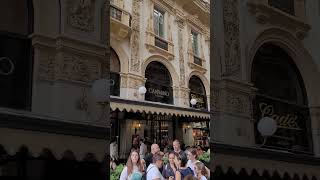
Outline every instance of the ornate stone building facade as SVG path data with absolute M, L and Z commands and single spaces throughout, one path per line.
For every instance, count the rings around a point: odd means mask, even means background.
M 319 170 L 319 147 L 319 107 L 320 103 L 319 94 L 319 87 L 320 68 L 319 53 L 316 49 L 320 33 L 319 24 L 316 20 L 319 16 L 319 1 L 287 0 L 283 1 L 263 0 L 259 1 L 251 0 L 240 1 L 236 0 L 226 0 L 222 1 L 211 1 L 212 44 L 211 49 L 211 108 L 213 112 L 211 131 L 213 136 L 211 150 L 214 154 L 212 164 L 215 169 L 217 179 L 231 178 L 256 179 L 316 179 L 320 177 Z M 263 143 L 263 139 L 257 129 L 257 125 L 260 119 L 267 116 L 274 119 L 278 125 L 277 132 Z
M 135 111 L 156 113 L 174 115 L 208 117 L 210 93 L 210 85 L 209 81 L 210 73 L 210 51 L 209 53 L 210 42 L 209 19 L 210 15 L 209 2 L 201 0 L 183 0 L 179 1 L 167 0 L 112 0 L 110 6 L 110 30 L 110 46 L 117 60 L 111 59 L 111 70 L 114 82 L 119 82 L 119 92 L 115 86 L 110 95 L 114 95 L 111 100 L 111 108 L 113 111 L 117 110 Z M 135 104 L 142 102 L 146 103 L 155 102 L 165 105 L 162 110 L 156 110 L 151 104 L 134 107 L 123 107 L 129 104 Z M 192 79 L 196 79 L 195 83 L 200 82 L 198 88 L 202 88 L 203 92 L 197 95 L 201 96 L 192 95 L 192 89 L 191 85 Z M 198 112 L 197 108 L 191 108 L 190 101 L 194 96 L 198 103 L 205 112 Z M 140 86 L 145 86 L 147 91 L 145 95 L 141 95 L 138 90 Z M 118 103 L 119 99 L 126 99 L 126 103 Z M 168 78 L 165 78 L 161 75 L 166 73 Z M 112 67 L 114 64 L 119 64 L 119 67 Z M 181 136 L 184 128 L 180 127 Z M 146 137 L 141 131 L 140 136 Z M 125 143 L 120 136 L 120 142 Z M 160 74 L 154 74 L 152 73 L 160 72 Z M 169 117 L 170 121 L 175 121 Z M 159 71 L 156 69 L 163 69 Z M 132 142 L 126 142 L 128 144 Z

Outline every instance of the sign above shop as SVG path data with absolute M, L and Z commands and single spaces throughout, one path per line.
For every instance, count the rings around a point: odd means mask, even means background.
M 206 103 L 206 99 L 205 95 L 196 94 L 191 92 L 190 95 L 190 99 L 195 99 L 197 103 L 194 105 L 190 105 L 193 107 L 197 109 L 207 109 Z
M 269 138 L 268 139 L 265 145 L 268 146 L 277 147 L 287 149 L 295 149 L 301 151 L 309 151 L 310 149 L 309 130 L 308 132 L 307 124 L 310 120 L 309 113 L 307 108 L 278 101 L 261 96 L 257 96 L 254 103 L 254 116 L 256 120 L 256 139 L 257 143 L 261 143 L 262 138 L 259 132 L 257 132 L 257 123 L 261 118 L 265 117 L 269 117 L 273 119 L 277 122 L 277 130 L 274 135 Z
M 145 95 L 145 99 L 149 101 L 159 102 L 168 104 L 172 104 L 173 102 L 173 95 L 172 88 L 170 87 L 164 86 L 159 84 L 148 82 L 147 81 L 146 86 L 147 91 Z

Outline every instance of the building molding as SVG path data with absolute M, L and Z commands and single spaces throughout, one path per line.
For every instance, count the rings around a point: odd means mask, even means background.
M 156 61 L 161 63 L 167 68 L 170 73 L 172 80 L 172 85 L 173 87 L 176 86 L 178 87 L 179 85 L 179 78 L 178 74 L 175 69 L 173 65 L 164 57 L 160 55 L 153 55 L 146 58 L 146 59 L 142 64 L 141 73 L 144 78 L 145 76 L 145 71 L 149 63 Z

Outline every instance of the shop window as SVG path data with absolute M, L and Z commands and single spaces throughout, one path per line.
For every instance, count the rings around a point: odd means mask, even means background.
M 293 15 L 295 14 L 294 9 L 294 0 L 268 0 L 268 4 L 271 6 L 276 8 L 289 14 Z
M 196 105 L 192 105 L 190 102 L 190 107 L 193 107 L 199 109 L 207 109 L 207 99 L 206 95 L 205 88 L 201 80 L 201 79 L 196 76 L 192 76 L 189 81 L 190 96 L 190 100 L 192 99 L 196 99 L 197 102 Z
M 169 104 L 173 104 L 173 98 L 172 83 L 171 76 L 168 70 L 163 64 L 159 62 L 153 61 L 148 65 L 146 69 L 145 76 L 147 79 L 146 83 L 146 87 L 147 91 L 145 95 L 145 99 L 149 101 L 159 102 Z
M 301 76 L 291 57 L 283 50 L 279 47 L 272 44 L 264 44 L 258 51 L 255 56 L 252 69 L 252 80 L 255 86 L 258 90 L 256 98 L 253 102 L 254 112 L 254 116 L 256 123 L 263 117 L 271 117 L 277 122 L 278 128 L 274 136 L 267 139 L 265 146 L 272 148 L 281 149 L 297 152 L 310 152 L 312 148 L 310 128 L 310 117 L 309 113 L 306 93 Z M 258 144 L 262 143 L 262 138 L 256 129 L 256 141 Z
M 24 109 L 26 110 L 31 108 L 31 97 L 33 57 L 31 40 L 28 36 L 33 32 L 33 15 L 32 0 L 25 1 L 15 0 L 4 0 L 0 2 L 0 44 L 0 82 L 1 86 L 0 91 L 0 106 L 9 108 L 20 109 Z
M 110 94 L 113 96 L 120 96 L 120 63 L 119 58 L 115 51 L 112 49 L 111 48 L 110 59 Z

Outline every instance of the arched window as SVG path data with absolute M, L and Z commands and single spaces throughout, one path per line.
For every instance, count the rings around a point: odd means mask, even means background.
M 0 91 L 0 106 L 5 107 L 19 109 L 31 109 L 32 74 L 33 62 L 31 40 L 29 36 L 33 31 L 33 13 L 32 0 L 2 0 L 0 3 L 0 72 L 0 82 L 1 86 Z
M 151 101 L 159 102 L 169 104 L 173 104 L 173 100 L 172 83 L 170 72 L 168 70 L 163 64 L 159 62 L 154 61 L 149 64 L 148 65 L 145 72 L 145 77 L 147 78 L 146 85 L 147 93 L 146 91 L 145 98 L 146 100 Z
M 115 96 L 120 96 L 120 63 L 119 58 L 115 51 L 111 48 L 110 55 L 110 95 Z
M 278 128 L 274 136 L 267 139 L 266 146 L 288 150 L 306 152 L 312 150 L 310 128 L 310 121 L 307 98 L 302 78 L 298 70 L 290 56 L 281 48 L 272 44 L 267 43 L 260 47 L 255 56 L 252 67 L 252 81 L 258 90 L 253 106 L 255 118 L 257 123 L 262 117 L 270 117 L 277 121 Z M 256 130 L 256 139 L 257 143 L 262 143 L 262 138 Z
M 196 105 L 194 105 L 192 106 L 190 102 L 190 107 L 193 107 L 199 109 L 207 109 L 207 100 L 205 88 L 201 80 L 201 79 L 196 76 L 192 76 L 189 81 L 190 96 L 190 100 L 192 99 L 196 99 L 197 101 Z

